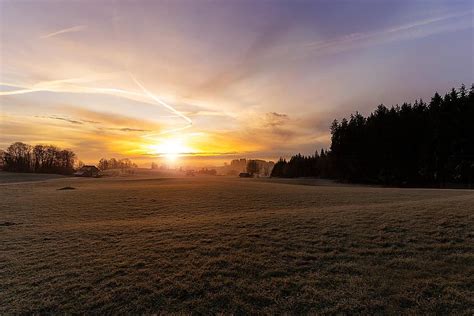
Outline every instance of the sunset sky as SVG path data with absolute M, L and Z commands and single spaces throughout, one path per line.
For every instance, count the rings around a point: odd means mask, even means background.
M 128 157 L 144 165 L 158 156 L 182 154 L 182 162 L 219 163 L 238 157 L 254 157 L 273 159 L 299 152 L 307 154 L 330 144 L 329 127 L 333 119 L 347 116 L 356 110 L 366 114 L 382 103 L 390 105 L 422 97 L 426 100 L 436 91 L 443 93 L 452 87 L 474 83 L 474 28 L 473 23 L 474 1 L 355 1 L 140 1 L 0 1 L 0 148 L 5 149 L 11 142 L 45 143 L 73 149 L 84 162 L 94 162 L 103 157 Z

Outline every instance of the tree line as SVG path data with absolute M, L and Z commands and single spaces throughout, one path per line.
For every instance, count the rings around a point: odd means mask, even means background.
M 333 178 L 343 181 L 372 183 L 391 185 L 432 185 L 443 186 L 449 183 L 471 185 L 474 181 L 474 84 L 468 92 L 463 84 L 459 89 L 453 89 L 443 97 L 436 92 L 428 104 L 421 99 L 414 102 L 390 107 L 379 105 L 376 110 L 366 117 L 357 112 L 349 117 L 332 123 L 331 128 L 331 142 L 330 151 L 305 157 L 300 155 L 293 156 L 289 161 L 280 159 L 273 170 L 272 177 L 290 177 L 311 176 Z
M 103 158 L 99 160 L 98 166 L 99 170 L 104 171 L 104 170 L 113 169 L 126 169 L 137 168 L 137 165 L 127 158 L 121 159 L 112 158 L 110 159 Z
M 316 150 L 314 155 L 305 156 L 300 154 L 294 155 L 288 160 L 281 158 L 274 166 L 271 173 L 271 177 L 281 177 L 285 178 L 306 177 L 333 178 L 333 174 L 331 161 L 329 158 L 329 153 L 322 148 L 319 154 Z
M 19 172 L 51 173 L 64 174 L 72 174 L 74 171 L 74 166 L 76 159 L 76 155 L 73 151 L 66 149 L 61 149 L 52 145 L 37 145 L 33 146 L 20 142 L 15 142 L 8 147 L 6 151 L 0 151 L 0 158 L 2 169 L 6 171 Z

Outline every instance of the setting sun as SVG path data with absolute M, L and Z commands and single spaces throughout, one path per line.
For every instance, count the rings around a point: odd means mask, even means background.
M 183 139 L 178 137 L 170 138 L 162 140 L 155 144 L 149 145 L 150 153 L 155 154 L 166 158 L 172 161 L 177 159 L 181 155 L 192 153 L 193 149 L 189 147 Z

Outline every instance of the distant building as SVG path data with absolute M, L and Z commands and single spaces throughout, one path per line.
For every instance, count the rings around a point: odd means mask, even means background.
M 258 159 L 254 161 L 256 161 L 258 168 L 259 172 L 258 170 L 257 174 L 259 176 L 267 177 L 270 176 L 272 170 L 275 164 L 273 161 L 269 161 L 261 160 Z
M 235 170 L 239 172 L 246 172 L 247 161 L 244 157 L 244 159 L 235 159 L 231 161 L 230 168 L 228 169 L 232 170 Z
M 242 158 L 240 159 L 235 159 L 230 162 L 230 164 L 225 165 L 221 167 L 216 167 L 217 174 L 221 175 L 236 176 L 242 173 L 246 173 L 250 170 L 247 167 L 250 161 L 257 164 L 257 171 L 254 171 L 253 176 L 260 177 L 266 177 L 270 176 L 272 170 L 275 164 L 273 161 L 268 161 L 257 159 L 248 159 Z
M 74 173 L 74 176 L 83 177 L 98 177 L 100 172 L 98 168 L 96 166 L 90 165 L 83 165 L 79 170 Z

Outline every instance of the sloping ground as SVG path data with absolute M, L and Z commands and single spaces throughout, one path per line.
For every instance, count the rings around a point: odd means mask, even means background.
M 140 180 L 118 179 L 94 179 L 90 181 L 61 181 L 21 184 L 0 187 L 1 208 L 0 217 L 0 313 L 93 312 L 98 313 L 137 312 L 264 313 L 345 313 L 474 314 L 474 192 L 457 190 L 426 190 L 355 187 L 300 186 L 243 179 L 210 178 Z M 56 190 L 67 185 L 73 185 L 77 190 Z
M 22 173 L 10 172 L 0 171 L 0 184 L 9 184 L 25 182 L 32 182 L 49 180 L 54 179 L 61 179 L 65 178 L 65 176 L 53 174 L 46 174 L 26 173 Z

